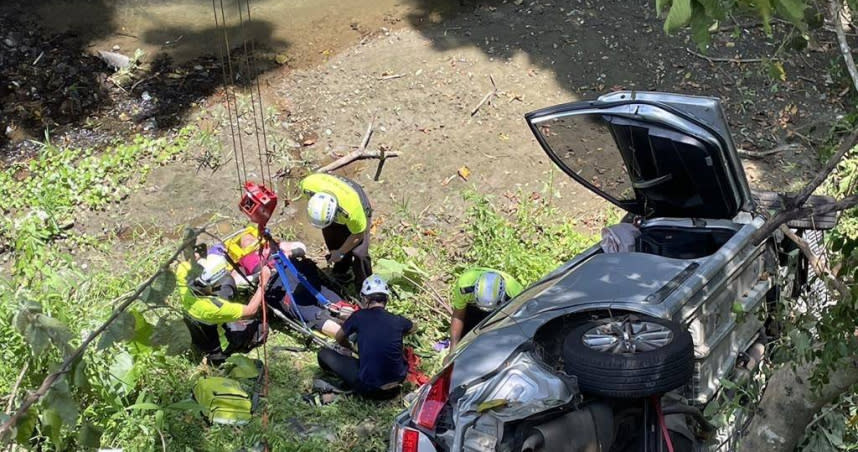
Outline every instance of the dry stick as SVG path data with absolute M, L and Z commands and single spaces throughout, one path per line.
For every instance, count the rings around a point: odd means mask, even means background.
M 392 75 L 382 76 L 377 78 L 377 79 L 382 81 L 395 79 L 400 78 L 407 76 L 407 74 L 394 74 Z
M 858 91 L 858 68 L 857 70 L 852 56 L 851 49 L 848 44 L 842 22 L 841 11 L 843 0 L 830 0 L 830 7 L 833 18 L 836 35 L 839 45 L 839 49 L 846 65 L 856 91 Z
M 814 254 L 807 242 L 797 235 L 785 225 L 781 224 L 780 229 L 784 235 L 796 244 L 808 260 L 809 264 L 812 266 L 817 275 L 825 275 L 830 283 L 833 285 L 843 299 L 847 299 L 850 295 L 848 288 L 841 282 L 837 280 L 836 276 L 825 261 L 821 260 L 818 256 Z
M 737 149 L 737 152 L 741 157 L 752 158 L 752 159 L 761 158 L 778 153 L 789 150 L 800 150 L 804 147 L 802 145 L 795 143 L 791 143 L 775 147 L 775 148 L 763 151 L 752 151 L 741 149 Z
M 15 397 L 18 390 L 27 370 L 29 366 L 29 362 L 30 361 L 26 362 L 14 384 L 10 393 L 10 397 L 6 407 L 5 412 L 9 414 L 14 404 Z
M 191 234 L 173 254 L 168 260 L 163 263 L 155 273 L 142 284 L 116 308 L 111 316 L 99 327 L 87 336 L 75 352 L 64 360 L 58 370 L 47 376 L 37 390 L 26 397 L 14 414 L 0 426 L 0 438 L 6 438 L 6 436 L 33 404 L 37 403 L 65 373 L 69 372 L 74 362 L 81 358 L 89 345 L 95 339 L 147 288 L 164 272 L 168 270 L 170 264 L 189 246 L 195 244 L 197 236 L 206 228 L 201 228 L 196 230 L 191 230 Z M 114 300 L 111 304 L 122 300 L 124 295 Z
M 447 312 L 442 311 L 438 306 L 430 304 L 426 304 L 431 310 L 441 315 L 452 315 L 452 310 L 450 307 L 436 291 L 429 286 L 429 291 L 433 293 L 436 300 L 440 306 L 444 308 Z M 416 287 L 421 289 L 427 292 L 427 286 L 420 283 L 405 275 L 402 275 L 404 279 Z
M 487 93 L 472 111 L 470 115 L 473 117 L 480 109 L 484 104 L 488 102 L 490 103 L 490 99 L 498 94 L 498 90 L 492 76 L 489 76 L 493 89 Z
M 741 63 L 758 63 L 764 60 L 761 58 L 735 58 L 713 57 L 708 56 L 691 50 L 685 47 L 685 49 L 688 53 L 692 55 L 706 60 L 711 63 L 718 62 Z M 770 58 L 769 61 L 779 61 L 779 58 Z
M 813 179 L 794 197 L 788 201 L 787 208 L 802 206 L 816 189 L 822 184 L 836 167 L 848 151 L 852 149 L 858 142 L 858 129 L 842 141 L 836 153 L 828 161 L 823 169 L 815 175 Z
M 375 118 L 373 118 L 368 125 L 367 130 L 361 143 L 357 150 L 351 152 L 329 164 L 314 170 L 317 172 L 328 172 L 333 171 L 349 164 L 357 160 L 375 158 L 384 159 L 398 156 L 399 152 L 383 151 L 367 151 L 366 149 L 372 136 Z M 377 176 L 380 175 L 380 168 L 377 172 Z

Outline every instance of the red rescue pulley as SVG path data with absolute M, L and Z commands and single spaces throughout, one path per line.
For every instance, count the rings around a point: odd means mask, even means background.
M 265 227 L 275 210 L 277 203 L 277 196 L 274 192 L 263 185 L 248 181 L 244 185 L 244 193 L 239 203 L 239 208 L 251 221 L 259 226 L 261 232 Z

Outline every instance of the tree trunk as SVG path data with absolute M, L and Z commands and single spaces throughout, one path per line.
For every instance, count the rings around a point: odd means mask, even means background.
M 804 364 L 795 368 L 789 365 L 784 365 L 773 374 L 766 388 L 756 414 L 747 430 L 738 450 L 757 451 L 792 451 L 804 435 L 806 427 L 823 407 L 847 391 L 858 382 L 858 357 L 850 357 L 839 362 L 834 370 L 828 375 L 829 379 L 827 384 L 815 390 L 808 379 L 820 364 L 816 362 Z

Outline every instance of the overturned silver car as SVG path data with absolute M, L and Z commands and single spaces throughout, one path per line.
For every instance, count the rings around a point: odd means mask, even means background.
M 765 221 L 765 207 L 778 197 L 771 193 L 751 193 L 718 99 L 649 92 L 616 92 L 591 101 L 556 106 L 526 114 L 527 121 L 545 151 L 563 171 L 590 190 L 629 212 L 623 222 L 633 239 L 610 253 L 600 244 L 575 257 L 502 306 L 463 339 L 445 368 L 421 389 L 414 403 L 397 417 L 389 439 L 391 451 L 697 451 L 717 449 L 722 437 L 701 413 L 722 388 L 722 378 L 738 379 L 752 372 L 763 357 L 765 346 L 778 332 L 769 308 L 783 296 L 797 295 L 808 286 L 807 266 L 795 249 L 776 236 L 753 244 L 752 237 Z M 797 220 L 789 225 L 799 232 L 833 227 L 834 217 Z

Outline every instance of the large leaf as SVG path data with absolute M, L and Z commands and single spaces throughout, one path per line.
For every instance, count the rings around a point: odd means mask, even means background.
M 236 354 L 231 356 L 226 360 L 227 364 L 231 367 L 228 372 L 228 376 L 235 379 L 248 379 L 257 378 L 259 374 L 259 370 L 256 364 L 256 361 L 240 354 Z
M 47 316 L 43 314 L 37 314 L 34 324 L 40 331 L 42 334 L 46 334 L 58 349 L 65 351 L 70 347 L 68 343 L 73 337 L 73 335 L 67 326 L 60 321 L 52 317 Z
M 137 376 L 134 370 L 134 361 L 132 356 L 125 350 L 115 354 L 109 369 L 110 380 L 113 388 L 123 395 L 127 394 L 135 385 Z
M 133 337 L 129 340 L 129 349 L 135 357 L 147 354 L 152 351 L 151 342 L 151 338 L 154 328 L 139 311 L 134 310 L 130 311 L 134 318 L 135 322 Z
M 726 19 L 726 14 L 727 12 L 720 0 L 696 0 L 695 5 L 699 5 L 704 8 L 703 13 L 707 16 L 713 19 L 718 20 L 722 20 Z M 695 10 L 692 14 L 696 15 L 699 13 Z
M 39 417 L 39 412 L 36 406 L 32 406 L 18 421 L 16 425 L 16 434 L 15 438 L 17 443 L 23 445 L 29 445 L 30 441 L 33 436 L 35 427 Z
M 705 51 L 710 42 L 710 35 L 709 28 L 715 21 L 706 13 L 704 13 L 703 7 L 695 3 L 693 7 L 693 14 L 690 23 L 692 38 L 701 51 Z
M 198 413 L 202 413 L 203 409 L 202 405 L 193 400 L 184 400 L 168 405 L 166 408 L 170 410 L 182 411 L 196 414 Z
M 691 0 L 674 0 L 670 8 L 667 16 L 665 20 L 664 29 L 666 32 L 671 33 L 685 26 L 690 22 L 692 15 L 692 11 Z
M 135 317 L 130 313 L 126 311 L 119 314 L 108 326 L 102 333 L 99 339 L 97 347 L 98 350 L 103 350 L 108 348 L 115 343 L 129 340 L 134 337 L 136 321 Z
M 151 344 L 156 347 L 167 346 L 167 353 L 173 355 L 183 353 L 188 350 L 191 345 L 190 333 L 182 320 L 161 318 L 155 326 L 151 335 Z
M 79 446 L 89 449 L 98 449 L 101 445 L 100 441 L 103 433 L 103 430 L 90 423 L 86 423 L 79 429 L 77 437 Z
M 62 428 L 65 425 L 72 427 L 76 424 L 79 413 L 77 402 L 73 399 L 67 382 L 63 378 L 53 385 L 41 401 L 40 406 L 42 407 L 41 422 L 43 430 L 47 430 L 47 434 L 56 444 L 60 440 Z
M 807 8 L 807 6 L 804 0 L 775 0 L 774 4 L 778 13 L 802 29 L 804 26 L 804 13 Z
M 151 305 L 164 305 L 167 298 L 175 289 L 176 285 L 176 280 L 174 272 L 163 271 L 156 277 L 150 285 L 141 293 L 140 298 L 144 303 Z

